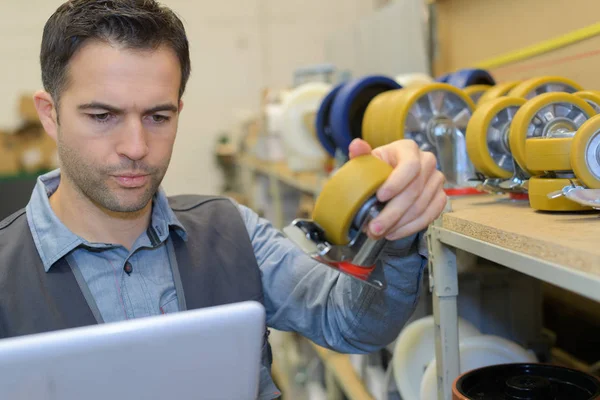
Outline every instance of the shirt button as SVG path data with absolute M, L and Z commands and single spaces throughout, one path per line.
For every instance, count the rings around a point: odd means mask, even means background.
M 132 273 L 133 269 L 133 268 L 130 262 L 128 261 L 127 261 L 124 266 L 124 272 L 128 274 L 129 276 Z

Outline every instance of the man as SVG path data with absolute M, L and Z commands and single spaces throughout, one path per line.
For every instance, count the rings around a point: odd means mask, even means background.
M 43 34 L 40 59 L 44 89 L 33 96 L 44 129 L 58 144 L 60 169 L 40 177 L 26 208 L 0 223 L 0 338 L 129 319 L 252 299 L 262 301 L 267 311 L 267 326 L 281 330 L 298 332 L 320 345 L 342 352 L 373 352 L 394 340 L 414 309 L 425 258 L 418 250 L 424 228 L 441 213 L 447 199 L 442 190 L 444 178 L 435 168 L 436 160 L 430 153 L 421 153 L 413 142 L 401 141 L 373 150 L 362 140 L 351 143 L 351 157 L 372 153 L 392 165 L 395 170 L 376 195 L 388 205 L 370 227 L 370 235 L 391 239 L 382 261 L 389 287 L 381 292 L 313 261 L 257 214 L 227 198 L 193 196 L 167 198 L 160 185 L 169 164 L 183 102 L 182 97 L 191 70 L 187 38 L 182 24 L 172 11 L 150 0 L 72 0 L 60 6 L 47 22 Z M 269 345 L 265 341 L 259 398 L 270 399 L 280 396 L 270 377 Z

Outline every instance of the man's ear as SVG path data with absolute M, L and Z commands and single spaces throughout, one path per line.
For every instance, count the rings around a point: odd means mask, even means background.
M 183 100 L 179 100 L 179 108 L 178 113 L 182 113 L 181 112 L 183 109 L 184 104 Z
M 51 95 L 47 92 L 42 90 L 35 93 L 33 97 L 36 109 L 41 122 L 46 132 L 57 142 L 58 123 L 57 120 L 57 112 L 56 107 Z

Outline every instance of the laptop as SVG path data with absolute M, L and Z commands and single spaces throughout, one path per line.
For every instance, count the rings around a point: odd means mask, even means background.
M 0 397 L 4 400 L 65 400 L 172 399 L 176 400 L 199 399 L 219 400 L 252 399 L 257 398 L 262 349 L 265 330 L 265 310 L 259 302 L 245 302 L 134 320 L 77 328 L 0 340 Z

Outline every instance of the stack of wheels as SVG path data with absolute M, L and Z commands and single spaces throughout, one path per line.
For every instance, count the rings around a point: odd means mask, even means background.
M 393 169 L 389 164 L 371 155 L 364 155 L 352 159 L 339 168 L 326 182 L 316 201 L 313 213 L 313 221 L 323 229 L 326 240 L 331 244 L 341 246 L 348 245 L 352 238 L 359 234 L 359 230 L 367 215 L 367 211 L 374 203 L 376 199 L 376 193 L 380 186 L 387 180 Z M 341 271 L 362 280 L 366 280 L 375 266 L 363 267 L 341 262 L 337 267 Z
M 516 165 L 513 161 L 512 146 L 509 140 L 509 136 L 514 118 L 518 110 L 531 99 L 545 93 L 556 92 L 574 93 L 585 100 L 592 106 L 600 104 L 600 92 L 588 91 L 582 91 L 580 85 L 566 78 L 553 76 L 533 78 L 522 82 L 509 82 L 498 85 L 487 92 L 481 99 L 467 129 L 467 148 L 468 154 L 477 171 L 488 179 L 498 183 L 516 176 L 515 168 L 521 168 L 521 162 Z M 528 200 L 525 188 L 517 187 L 508 194 L 513 200 Z M 521 174 L 529 175 L 525 168 Z
M 339 150 L 346 158 L 349 153 L 349 145 L 354 138 L 362 138 L 362 122 L 365 111 L 370 102 L 378 95 L 388 91 L 402 88 L 395 80 L 384 76 L 375 75 L 359 78 L 336 86 L 325 96 L 320 104 L 315 120 L 317 137 L 322 147 L 334 158 Z
M 475 107 L 472 100 L 461 90 L 448 84 L 434 83 L 426 85 L 391 91 L 378 95 L 368 106 L 364 116 L 362 129 L 363 137 L 372 147 L 379 147 L 400 139 L 409 139 L 415 141 L 421 150 L 434 153 L 438 160 L 438 168 L 444 173 L 447 183 L 446 192 L 449 196 L 481 193 L 468 181 L 474 176 L 474 169 L 467 157 L 464 139 L 467 125 Z
M 452 400 L 501 399 L 542 399 L 565 400 L 600 400 L 600 382 L 597 378 L 580 371 L 559 366 L 530 363 L 515 363 L 509 364 L 489 366 L 472 370 L 458 377 L 453 384 Z
M 433 316 L 427 316 L 411 323 L 404 328 L 396 341 L 392 359 L 394 379 L 402 400 L 437 400 L 437 365 L 435 351 L 435 332 L 436 326 Z M 484 334 L 469 322 L 459 317 L 457 322 L 458 330 L 460 363 L 462 372 L 485 366 L 508 363 L 525 362 L 537 362 L 536 355 L 514 342 L 498 336 Z
M 402 330 L 396 341 L 391 362 L 393 371 L 392 372 L 395 383 L 402 400 L 420 400 L 421 396 L 421 384 L 425 370 L 429 364 L 435 357 L 435 322 L 433 316 L 427 316 L 410 323 Z M 459 340 L 464 340 L 470 337 L 480 336 L 481 332 L 473 325 L 465 319 L 459 317 L 457 321 Z
M 531 208 L 542 211 L 583 211 L 592 209 L 561 196 L 550 198 L 549 194 L 560 191 L 567 186 L 575 185 L 590 188 L 600 188 L 600 116 L 595 117 L 596 113 L 593 107 L 580 97 L 567 93 L 545 93 L 525 103 L 516 114 L 510 129 L 509 141 L 512 155 L 521 168 L 531 176 L 528 185 Z
M 467 127 L 466 138 L 467 152 L 469 157 L 478 173 L 482 174 L 486 179 L 496 183 L 490 186 L 499 190 L 501 182 L 511 179 L 517 173 L 509 142 L 509 134 L 511 125 L 516 113 L 526 102 L 525 98 L 511 97 L 500 97 L 486 101 L 476 109 Z M 529 200 L 524 189 L 517 188 L 509 193 L 510 198 L 514 200 Z
M 316 114 L 323 99 L 331 89 L 331 85 L 318 82 L 311 82 L 299 86 L 292 90 L 284 97 L 281 114 L 282 129 L 281 134 L 287 157 L 287 162 L 290 169 L 296 172 L 322 170 L 325 165 L 327 155 L 319 143 L 314 127 Z

